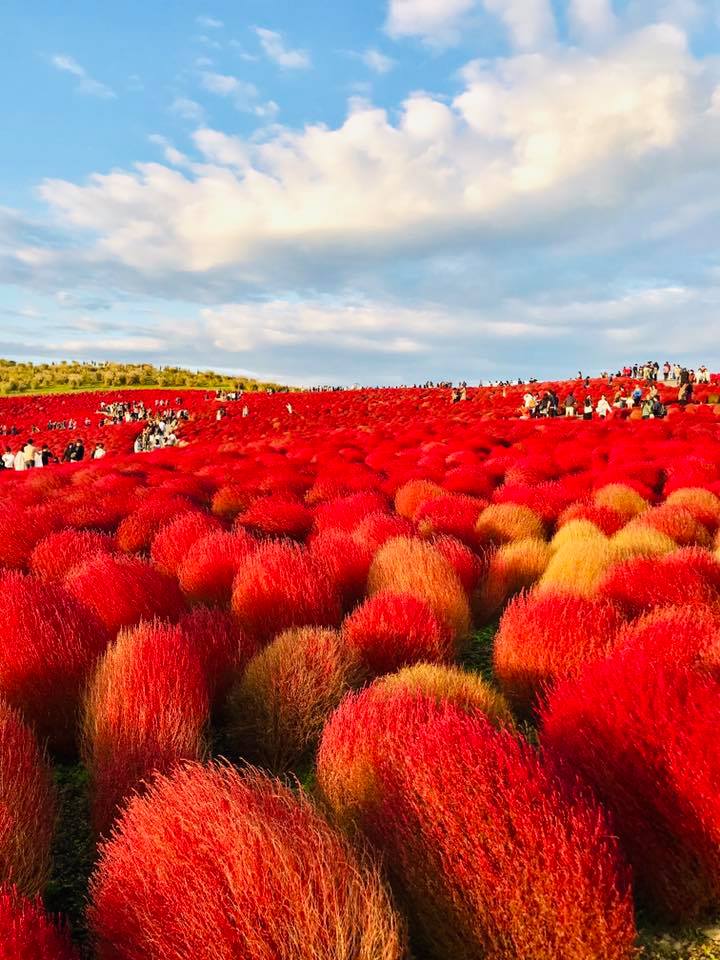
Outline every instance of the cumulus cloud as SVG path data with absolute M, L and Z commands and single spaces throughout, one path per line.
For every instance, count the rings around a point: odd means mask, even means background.
M 46 180 L 39 189 L 58 225 L 53 229 L 0 210 L 0 279 L 39 290 L 114 291 L 138 300 L 156 297 L 189 308 L 162 336 L 154 318 L 137 329 L 104 323 L 107 342 L 130 336 L 162 340 L 166 359 L 193 364 L 202 344 L 202 362 L 268 369 L 293 382 L 336 379 L 388 381 L 443 376 L 567 373 L 559 357 L 582 353 L 592 330 L 594 355 L 581 363 L 612 366 L 619 354 L 648 345 L 681 358 L 694 348 L 709 358 L 720 338 L 720 256 L 713 257 L 720 217 L 716 186 L 720 146 L 720 71 L 714 60 L 695 57 L 681 28 L 665 23 L 630 31 L 604 16 L 602 3 L 574 0 L 572 27 L 582 46 L 552 43 L 554 26 L 541 14 L 510 35 L 514 49 L 504 57 L 466 64 L 452 98 L 416 91 L 392 111 L 355 98 L 339 125 L 270 126 L 259 135 L 241 137 L 200 124 L 183 154 L 163 137 L 154 138 L 166 160 L 91 175 L 86 181 Z M 205 89 L 270 120 L 277 110 L 233 76 L 204 69 L 199 78 Z M 69 330 L 44 340 L 57 346 L 80 336 Z M 71 311 L 56 302 L 66 324 Z
M 541 55 L 511 57 L 493 66 L 476 62 L 465 70 L 465 89 L 449 104 L 424 93 L 408 98 L 394 123 L 385 110 L 356 101 L 343 124 L 334 130 L 316 124 L 300 131 L 281 128 L 261 142 L 222 135 L 195 138 L 202 157 L 183 173 L 158 164 L 138 164 L 135 170 L 93 175 L 85 185 L 50 179 L 41 186 L 41 195 L 67 223 L 98 234 L 97 249 L 140 271 L 175 269 L 200 272 L 225 267 L 253 273 L 301 241 L 306 255 L 316 260 L 342 247 L 360 255 L 369 246 L 380 254 L 456 242 L 470 232 L 527 231 L 535 224 L 599 209 L 622 208 L 666 159 L 665 177 L 682 177 L 675 163 L 704 165 L 720 149 L 720 118 L 711 111 L 713 88 L 676 28 L 661 26 L 639 31 L 598 56 L 569 48 Z M 237 78 L 206 74 L 205 83 L 224 95 L 238 95 Z
M 287 48 L 281 34 L 266 28 L 256 27 L 255 32 L 267 57 L 284 69 L 308 69 L 311 65 L 311 58 L 307 51 Z
M 513 45 L 520 49 L 533 49 L 553 41 L 555 34 L 555 22 L 550 0 L 390 0 L 386 29 L 392 37 L 413 36 L 420 37 L 432 45 L 445 46 L 460 42 L 461 29 L 470 13 L 483 10 L 499 19 L 504 26 Z
M 108 86 L 96 80 L 72 57 L 66 54 L 56 54 L 51 57 L 51 65 L 56 69 L 74 76 L 78 81 L 76 87 L 77 91 L 83 94 L 104 99 L 111 99 L 116 97 L 115 92 Z

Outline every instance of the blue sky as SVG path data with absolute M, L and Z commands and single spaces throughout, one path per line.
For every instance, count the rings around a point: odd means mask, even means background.
M 11 357 L 144 360 L 245 371 L 297 383 L 336 382 L 392 383 L 447 378 L 472 380 L 603 368 L 650 355 L 720 365 L 720 0 L 370 0 L 364 3 L 261 0 L 110 4 L 6 0 L 0 12 L 3 140 L 0 163 L 0 355 Z

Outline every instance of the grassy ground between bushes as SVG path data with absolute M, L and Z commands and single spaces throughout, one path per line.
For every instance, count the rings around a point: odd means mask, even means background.
M 92 960 L 92 949 L 85 920 L 88 882 L 95 861 L 96 849 L 89 822 L 89 787 L 87 771 L 80 765 L 57 765 L 54 770 L 59 799 L 59 818 L 53 851 L 53 871 L 44 899 L 49 910 L 66 918 L 84 960 Z M 639 960 L 720 960 L 720 919 L 701 928 L 678 930 L 659 929 L 645 924 L 640 917 Z M 494 680 L 492 666 L 492 641 L 498 625 L 492 624 L 475 632 L 462 660 L 465 667 L 478 673 L 491 684 Z M 304 788 L 311 791 L 314 779 L 312 762 L 295 771 L 295 775 Z M 225 744 L 221 734 L 213 740 L 213 755 L 223 755 Z M 427 960 L 417 953 L 413 960 Z

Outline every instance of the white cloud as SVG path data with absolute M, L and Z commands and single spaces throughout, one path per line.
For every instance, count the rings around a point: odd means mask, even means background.
M 523 50 L 532 50 L 546 45 L 555 39 L 555 22 L 550 0 L 483 0 L 486 9 L 500 18 L 506 28 L 514 46 Z
M 66 222 L 99 235 L 97 251 L 145 273 L 170 269 L 198 272 L 231 267 L 240 276 L 252 276 L 291 255 L 318 264 L 327 254 L 414 250 L 421 244 L 433 249 L 467 235 L 509 231 L 519 234 L 572 217 L 579 223 L 592 211 L 622 211 L 660 176 L 684 186 L 689 168 L 710 169 L 720 153 L 720 117 L 710 112 L 713 87 L 677 29 L 665 26 L 642 30 L 595 56 L 570 48 L 471 66 L 465 71 L 466 89 L 449 105 L 425 93 L 408 98 L 394 123 L 385 110 L 357 101 L 341 127 L 310 126 L 300 131 L 278 127 L 260 142 L 209 131 L 194 139 L 204 158 L 183 173 L 159 164 L 140 164 L 132 171 L 93 175 L 85 186 L 59 180 L 45 181 L 40 192 Z M 216 74 L 210 85 L 227 96 L 238 96 L 237 79 Z
M 167 343 L 159 338 L 144 336 L 120 336 L 118 337 L 93 337 L 87 340 L 83 339 L 67 339 L 57 342 L 47 343 L 47 348 L 65 355 L 79 354 L 97 357 L 99 351 L 107 351 L 113 353 L 131 353 L 135 354 L 158 353 L 167 348 Z
M 252 83 L 240 80 L 234 76 L 205 71 L 200 74 L 201 85 L 208 91 L 220 96 L 232 98 L 237 109 L 250 112 L 254 112 L 259 94 L 257 87 Z
M 208 16 L 198 16 L 196 19 L 196 23 L 200 26 L 207 29 L 221 29 L 224 25 L 221 20 Z
M 170 107 L 171 112 L 186 120 L 193 121 L 201 121 L 204 115 L 204 111 L 201 105 L 192 99 L 181 97 L 177 97 L 172 103 Z
M 570 0 L 569 11 L 569 19 L 575 33 L 583 40 L 591 42 L 604 39 L 612 35 L 618 26 L 611 0 Z
M 386 25 L 387 32 L 393 37 L 418 36 L 442 44 L 454 42 L 459 38 L 458 26 L 464 16 L 474 8 L 477 0 L 390 0 Z
M 371 48 L 361 54 L 361 58 L 368 68 L 374 72 L 381 75 L 390 72 L 396 64 L 395 60 L 375 49 Z
M 111 99 L 116 97 L 115 92 L 108 86 L 96 80 L 71 56 L 64 54 L 56 54 L 51 57 L 50 63 L 59 71 L 68 73 L 78 79 L 77 89 L 80 93 L 105 99 Z
M 311 59 L 309 53 L 303 50 L 293 50 L 286 47 L 281 34 L 265 28 L 257 27 L 255 31 L 266 56 L 285 69 L 308 69 L 311 65 Z

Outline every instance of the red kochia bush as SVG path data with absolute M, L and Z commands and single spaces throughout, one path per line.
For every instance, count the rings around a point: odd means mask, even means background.
M 161 497 L 148 500 L 122 520 L 117 529 L 117 542 L 120 549 L 128 553 L 148 550 L 157 531 L 180 513 L 186 511 L 189 506 L 189 501 L 179 497 Z
M 194 510 L 183 513 L 160 528 L 153 538 L 150 552 L 153 565 L 164 574 L 175 576 L 192 546 L 203 537 L 221 529 L 220 523 L 215 516 Z
M 19 502 L 0 507 L 0 572 L 3 568 L 20 570 L 26 568 L 31 554 L 38 542 L 60 526 L 60 515 L 50 506 L 26 506 Z
M 0 695 L 12 706 L 17 707 L 34 729 L 41 742 L 48 740 L 52 749 L 64 753 L 72 752 L 75 739 L 76 712 L 81 689 L 95 661 L 110 640 L 110 635 L 96 616 L 58 585 L 43 583 L 35 578 L 13 572 L 0 575 L 3 623 L 0 647 Z
M 216 707 L 220 706 L 230 686 L 243 672 L 250 660 L 258 651 L 258 643 L 241 628 L 232 614 L 224 610 L 199 606 L 181 616 L 178 624 L 188 644 L 198 656 L 203 666 L 212 704 Z
M 684 606 L 666 607 L 652 610 L 643 616 L 627 624 L 618 637 L 618 647 L 625 649 L 643 650 L 648 659 L 666 664 L 695 665 L 713 674 L 720 680 L 720 612 L 717 608 L 689 604 Z
M 235 519 L 235 527 L 244 527 L 266 536 L 285 536 L 302 541 L 310 531 L 313 521 L 313 514 L 304 504 L 296 500 L 285 500 L 272 497 L 258 499 L 243 513 Z
M 102 659 L 87 692 L 83 714 L 82 750 L 91 778 L 93 821 L 98 832 L 108 829 L 117 807 L 128 794 L 156 770 L 167 771 L 178 759 L 200 759 L 205 749 L 204 732 L 208 717 L 209 703 L 205 676 L 200 658 L 190 647 L 179 627 L 154 622 L 142 624 L 133 630 L 121 633 Z
M 586 960 L 635 957 L 635 925 L 629 871 L 598 805 L 572 785 L 558 781 L 528 743 L 505 730 L 494 731 L 484 718 L 452 713 L 421 731 L 415 757 L 405 754 L 396 768 L 384 763 L 389 776 L 380 775 L 388 792 L 376 816 L 381 832 L 389 834 L 390 849 L 399 853 L 390 865 L 414 905 L 438 957 L 448 956 L 444 946 L 458 945 L 458 956 L 464 955 L 465 930 L 480 958 L 538 957 Z M 438 869 L 448 887 L 427 910 L 424 897 L 432 898 Z M 428 794 L 439 799 L 436 810 L 424 802 Z M 436 932 L 436 917 L 446 925 Z M 469 862 L 478 869 L 466 873 Z
M 31 731 L 23 722 L 19 713 L 0 700 L 0 887 L 12 884 L 25 894 L 34 895 L 42 890 L 47 880 L 50 867 L 50 853 L 55 817 L 55 796 L 49 767 Z M 2 943 L 0 939 L 0 956 L 2 956 Z
M 31 572 L 45 581 L 62 581 L 71 570 L 99 554 L 111 554 L 115 548 L 114 540 L 107 535 L 94 531 L 81 531 L 69 528 L 48 535 L 38 543 L 31 554 L 29 564 Z
M 612 649 L 624 620 L 620 608 L 610 601 L 551 590 L 543 593 L 524 593 L 513 599 L 503 614 L 493 647 L 494 672 L 500 687 L 513 706 L 523 714 L 531 712 L 544 688 L 561 678 L 575 674 L 588 662 L 603 657 Z
M 66 931 L 51 920 L 47 915 L 39 898 L 32 900 L 24 898 L 12 886 L 0 886 L 0 957 L 4 960 L 79 960 L 79 956 Z
M 637 894 L 650 913 L 685 923 L 715 914 L 720 904 L 720 754 L 717 749 L 717 731 L 720 727 L 720 688 L 716 681 L 686 668 L 659 665 L 639 650 L 589 665 L 578 678 L 558 684 L 542 713 L 541 742 L 564 764 L 577 771 L 591 786 L 613 817 L 613 826 L 632 865 Z
M 176 620 L 185 608 L 184 601 L 175 581 L 156 570 L 147 562 L 137 557 L 113 556 L 97 556 L 86 563 L 72 571 L 66 580 L 66 586 L 73 595 L 95 613 L 113 635 L 122 627 L 133 626 L 141 620 L 156 617 Z
M 381 494 L 374 492 L 368 491 L 354 494 L 350 496 L 338 498 L 319 505 L 315 510 L 314 525 L 317 532 L 332 530 L 352 531 L 358 524 L 368 516 L 378 512 L 387 511 L 387 502 Z
M 239 567 L 233 586 L 232 609 L 240 624 L 261 643 L 267 643 L 279 632 L 290 627 L 309 626 L 337 626 L 341 618 L 340 600 L 336 586 L 328 577 L 321 564 L 303 548 L 294 543 L 262 543 Z
M 323 533 L 312 537 L 308 545 L 309 554 L 323 568 L 324 574 L 335 586 L 340 595 L 344 609 L 349 609 L 356 605 L 365 595 L 369 570 L 373 555 L 371 549 L 353 534 L 337 530 L 328 530 Z
M 421 535 L 425 537 L 441 534 L 445 534 L 455 537 L 471 547 L 475 547 L 478 543 L 475 525 L 480 514 L 487 505 L 486 501 L 465 496 L 450 495 L 442 497 L 435 497 L 420 504 L 414 515 L 415 522 Z
M 423 725 L 410 727 L 404 747 L 373 756 L 378 771 L 379 797 L 359 823 L 365 835 L 381 850 L 395 890 L 415 924 L 419 940 L 431 957 L 494 960 L 517 958 L 552 960 L 630 960 L 634 955 L 635 931 L 628 873 L 599 808 L 574 787 L 560 783 L 526 742 L 507 731 L 496 731 L 486 719 L 445 704 Z
M 665 556 L 649 558 L 640 557 L 612 567 L 601 582 L 598 589 L 600 595 L 616 601 L 631 615 L 638 615 L 660 605 L 712 604 L 720 599 L 720 563 L 707 551 L 697 548 L 683 548 Z
M 441 621 L 427 602 L 413 595 L 386 592 L 377 594 L 367 600 L 347 617 L 342 626 L 342 636 L 350 648 L 355 651 L 365 668 L 375 675 L 392 672 L 410 664 L 421 662 L 440 663 L 452 662 L 456 653 L 456 646 L 452 632 L 446 624 Z
M 365 517 L 353 530 L 353 537 L 373 554 L 388 540 L 398 537 L 412 537 L 415 532 L 415 527 L 411 521 L 399 516 L 382 512 L 375 512 Z
M 427 680 L 407 678 L 409 672 L 423 670 L 421 665 L 394 674 L 388 674 L 359 692 L 346 695 L 325 725 L 317 754 L 316 771 L 320 796 L 337 821 L 348 827 L 359 824 L 380 801 L 381 793 L 378 782 L 378 757 L 397 753 L 407 748 L 412 732 L 424 725 L 448 703 L 467 713 L 477 713 L 488 717 L 493 723 L 504 724 L 511 722 L 507 702 L 484 683 L 471 674 L 466 682 L 449 668 L 423 666 L 426 671 L 448 671 Z
M 178 571 L 178 577 L 181 588 L 190 600 L 210 604 L 224 604 L 229 602 L 232 591 L 232 585 L 238 568 L 244 560 L 256 547 L 256 542 L 245 532 L 232 533 L 216 532 L 201 538 L 189 550 Z
M 373 864 L 355 854 L 349 844 L 320 817 L 308 800 L 258 771 L 240 773 L 231 767 L 187 765 L 169 777 L 159 777 L 146 796 L 133 798 L 111 839 L 101 847 L 100 861 L 91 883 L 90 924 L 96 940 L 99 960 L 185 960 L 208 957 L 210 948 L 213 960 L 336 960 L 401 960 L 407 955 L 403 929 Z
M 489 558 L 490 553 L 483 550 L 476 553 L 459 540 L 447 535 L 442 535 L 433 538 L 431 542 L 434 549 L 443 556 L 454 570 L 465 592 L 470 596 L 477 587 L 481 579 L 488 572 Z

